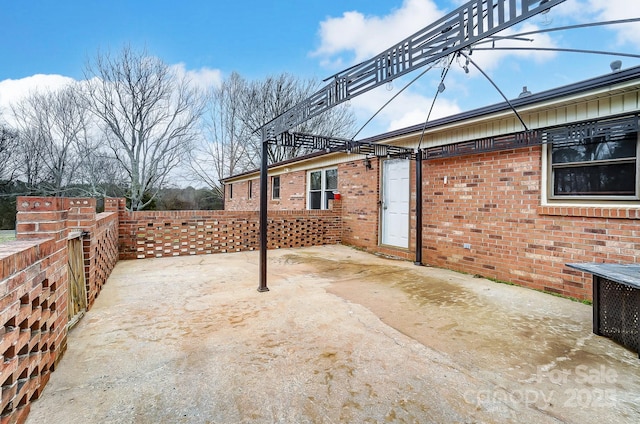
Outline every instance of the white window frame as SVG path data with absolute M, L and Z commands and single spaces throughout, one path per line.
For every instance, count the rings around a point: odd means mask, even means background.
M 317 172 L 321 172 L 321 189 L 319 190 L 321 193 L 321 197 L 320 204 L 321 208 L 318 210 L 327 210 L 328 196 L 329 191 L 333 192 L 338 190 L 337 185 L 339 184 L 336 182 L 336 189 L 327 189 L 326 184 L 326 172 L 332 170 L 336 171 L 336 178 L 338 178 L 338 172 L 337 167 L 328 167 L 325 168 L 310 170 L 307 173 L 306 200 L 306 206 L 308 210 L 311 210 L 311 174 Z

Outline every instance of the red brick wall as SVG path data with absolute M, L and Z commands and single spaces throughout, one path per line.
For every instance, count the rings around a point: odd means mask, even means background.
M 541 147 L 534 147 L 502 152 L 481 154 L 423 162 L 423 263 L 488 277 L 583 299 L 591 299 L 591 278 L 567 267 L 564 263 L 601 261 L 616 262 L 638 262 L 640 258 L 640 208 L 590 207 L 541 207 Z M 415 220 L 415 190 L 411 195 L 410 229 L 411 233 L 409 250 L 379 246 L 379 217 L 380 163 L 378 159 L 371 160 L 372 169 L 366 169 L 364 158 L 359 157 L 354 161 L 338 165 L 339 189 L 342 195 L 342 243 L 377 252 L 414 260 Z M 304 210 L 304 171 L 281 175 L 283 188 L 290 183 L 292 192 L 301 193 L 298 203 L 285 196 L 279 207 Z M 416 186 L 413 161 L 410 172 L 412 188 Z M 241 208 L 240 201 L 234 206 Z
M 363 248 L 372 252 L 413 260 L 415 256 L 414 248 L 415 226 L 415 191 L 411 190 L 410 207 L 410 227 L 412 232 L 407 249 L 380 245 L 380 212 L 381 166 L 383 159 L 374 158 L 369 161 L 371 169 L 367 168 L 365 160 L 361 155 L 358 159 L 338 166 L 338 180 L 339 190 L 342 196 L 343 243 L 349 245 Z M 415 187 L 415 168 L 412 160 L 410 167 L 410 181 L 411 187 Z
M 354 155 L 356 159 L 350 162 L 337 165 L 338 171 L 338 188 L 342 196 L 342 218 L 343 232 L 341 237 L 342 243 L 366 249 L 370 251 L 401 257 L 407 259 L 414 259 L 414 232 L 408 249 L 402 249 L 380 246 L 378 242 L 379 238 L 379 212 L 380 160 L 376 158 L 370 160 L 371 169 L 366 168 L 364 156 Z M 280 174 L 281 182 L 281 199 L 277 200 L 269 199 L 268 210 L 306 210 L 306 170 Z M 225 203 L 225 210 L 259 210 L 259 193 L 254 193 L 252 200 L 246 198 L 248 182 L 234 183 L 234 194 L 233 199 L 229 199 L 229 192 L 227 188 L 227 197 Z M 411 201 L 411 220 L 415 225 L 415 194 L 413 191 Z M 410 169 L 412 185 L 415 181 L 414 167 L 413 162 Z M 253 186 L 258 188 L 259 180 L 254 180 Z M 271 197 L 271 176 L 268 191 Z
M 6 242 L 0 245 L 0 358 L 3 364 L 0 372 L 2 421 L 11 422 L 24 422 L 29 411 L 31 401 L 39 397 L 66 345 L 66 332 L 67 314 L 66 305 L 67 287 L 66 258 L 65 253 L 57 249 L 58 244 L 55 239 Z
M 38 398 L 57 362 L 66 348 L 67 302 L 67 230 L 66 222 L 68 214 L 64 198 L 30 198 L 18 197 L 17 202 L 17 241 L 0 244 L 0 331 L 1 335 L 0 350 L 3 360 L 0 382 L 2 386 L 2 419 L 11 422 L 23 422 L 28 414 L 30 402 Z
M 343 164 L 338 167 L 338 185 L 342 197 L 343 219 L 343 243 L 350 245 L 370 249 L 378 248 L 379 218 L 379 208 L 378 204 L 379 198 L 380 175 L 379 160 L 371 160 L 372 169 L 367 169 L 363 160 L 355 161 Z
M 225 188 L 225 210 L 258 210 L 259 206 L 259 194 L 260 196 L 259 178 L 251 180 L 252 189 L 251 193 L 253 194 L 249 198 L 249 181 L 245 181 L 233 183 L 232 189 L 229 185 Z M 271 185 L 269 180 L 268 185 L 268 192 L 271 193 Z M 234 196 L 230 196 L 232 192 Z
M 541 147 L 534 147 L 508 151 L 424 162 L 423 258 L 425 263 L 511 282 L 529 287 L 584 299 L 591 299 L 591 279 L 568 268 L 563 264 L 573 262 L 638 262 L 640 258 L 640 212 L 636 209 L 618 209 L 595 207 L 541 207 L 540 191 L 541 177 Z M 464 247 L 465 242 L 470 245 L 470 249 Z
M 18 209 L 16 231 L 17 241 L 0 244 L 0 353 L 3 365 L 0 373 L 2 422 L 24 422 L 29 411 L 30 402 L 38 398 L 66 348 L 68 316 L 68 236 L 73 232 L 86 232 L 83 239 L 88 308 L 92 305 L 117 260 L 117 213 L 109 212 L 96 217 L 95 208 L 95 199 L 78 199 L 35 197 L 19 197 L 16 204 Z
M 287 173 L 280 174 L 280 199 L 273 199 L 271 186 L 273 177 L 269 176 L 268 187 L 268 210 L 302 210 L 306 209 L 306 171 L 296 171 Z M 234 211 L 259 211 L 260 186 L 259 188 L 260 181 L 258 177 L 257 179 L 252 180 L 252 195 L 249 199 L 249 181 L 233 183 L 233 198 L 230 197 L 230 189 L 228 185 L 225 189 L 225 210 Z
M 120 259 L 138 259 L 155 257 L 220 253 L 254 250 L 259 249 L 259 213 L 255 211 L 149 211 L 127 212 L 121 209 L 120 216 L 119 239 Z M 268 222 L 268 248 L 298 247 L 341 243 L 341 216 L 340 204 L 336 201 L 333 209 L 324 211 L 269 211 Z

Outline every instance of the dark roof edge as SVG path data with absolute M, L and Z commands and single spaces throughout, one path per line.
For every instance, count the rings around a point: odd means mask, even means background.
M 511 104 L 516 108 L 538 103 L 552 99 L 595 89 L 614 84 L 622 83 L 640 77 L 640 65 L 567 85 L 533 94 L 527 97 L 510 100 Z M 511 110 L 507 102 L 503 102 L 429 121 L 426 125 L 426 129 L 428 129 L 506 110 Z M 422 130 L 425 123 L 421 123 L 366 138 L 359 141 L 376 142 L 417 132 Z M 325 155 L 325 152 L 318 152 L 279 162 L 269 165 L 269 169 Z M 256 173 L 259 169 L 245 172 L 221 179 L 222 183 Z
M 310 159 L 327 154 L 327 153 L 323 151 L 319 151 L 302 156 L 282 161 L 269 165 L 267 169 L 271 169 L 302 161 Z M 237 174 L 220 179 L 220 183 L 224 183 L 229 180 L 235 179 L 254 174 L 261 170 L 257 167 L 256 169 Z
M 631 80 L 636 79 L 640 76 L 640 65 L 623 70 L 585 80 L 533 94 L 527 97 L 510 100 L 510 103 L 516 108 L 543 102 L 552 99 L 568 95 L 592 90 L 613 84 L 617 84 Z M 426 124 L 426 129 L 428 129 L 502 111 L 511 109 L 507 101 L 495 104 L 430 121 Z M 405 135 L 420 131 L 425 125 L 424 123 L 414 125 L 369 137 L 361 141 L 375 142 Z

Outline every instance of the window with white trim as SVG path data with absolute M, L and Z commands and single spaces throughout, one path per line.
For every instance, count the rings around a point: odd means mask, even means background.
M 272 178 L 272 182 L 271 186 L 272 190 L 272 199 L 275 200 L 280 199 L 280 176 L 273 176 Z
M 638 200 L 640 194 L 638 154 L 639 145 L 638 140 L 637 117 L 574 125 L 550 130 L 546 132 L 548 171 L 548 191 L 550 200 Z
M 307 209 L 328 209 L 329 204 L 329 200 L 334 198 L 334 193 L 337 189 L 338 183 L 338 175 L 337 168 L 330 168 L 311 171 L 308 172 L 307 191 Z

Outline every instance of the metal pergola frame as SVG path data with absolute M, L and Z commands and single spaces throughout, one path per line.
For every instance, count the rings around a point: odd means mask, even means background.
M 349 152 L 375 156 L 400 156 L 416 158 L 416 185 L 422 182 L 422 154 L 400 147 L 304 134 L 298 135 L 287 133 L 298 125 L 342 103 L 422 67 L 432 64 L 453 53 L 457 53 L 514 25 L 546 11 L 566 0 L 471 0 L 457 9 L 372 58 L 329 77 L 330 82 L 318 91 L 260 128 L 262 140 L 260 178 L 260 277 L 258 292 L 268 291 L 267 282 L 267 211 L 268 147 L 273 144 L 287 147 L 305 146 L 320 150 Z M 416 264 L 421 263 L 421 235 L 417 234 L 421 226 L 421 211 L 416 217 Z M 421 188 L 416 190 L 416 213 L 422 205 Z
M 262 236 L 266 231 L 268 219 L 266 206 L 262 207 L 263 199 L 267 200 L 267 180 L 268 176 L 266 172 L 268 165 L 264 159 L 267 157 L 266 148 L 270 146 L 297 148 L 303 147 L 315 151 L 323 151 L 327 153 L 338 152 L 363 155 L 367 158 L 374 158 L 374 157 L 415 159 L 419 164 L 415 167 L 421 176 L 415 180 L 421 187 L 422 180 L 421 175 L 421 167 L 422 155 L 419 150 L 392 145 L 380 144 L 367 141 L 355 141 L 350 139 L 293 132 L 285 132 L 263 143 L 262 162 L 260 182 L 260 252 L 266 256 L 268 238 Z M 260 259 L 261 278 L 258 291 L 263 292 L 268 290 L 266 278 L 266 259 Z M 416 206 L 416 219 L 421 222 L 422 209 L 421 194 L 420 188 L 420 200 Z M 416 249 L 416 264 L 421 264 L 421 247 Z M 421 245 L 421 234 L 419 238 Z

